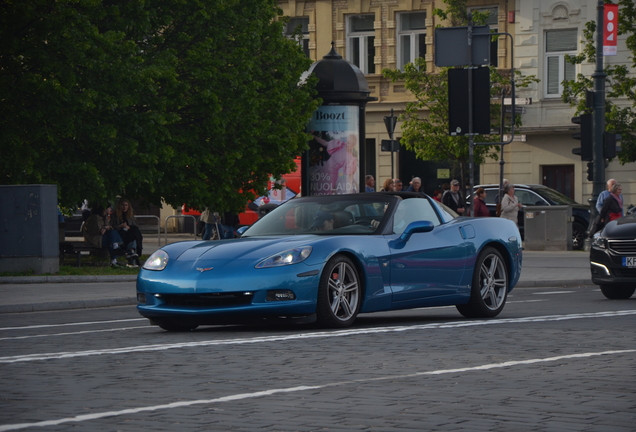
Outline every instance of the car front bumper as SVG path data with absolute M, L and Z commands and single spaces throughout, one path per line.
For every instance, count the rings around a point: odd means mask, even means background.
M 590 265 L 592 280 L 595 285 L 616 284 L 626 284 L 624 283 L 636 284 L 636 256 L 630 255 L 629 256 L 616 254 L 610 250 L 593 247 L 590 253 Z

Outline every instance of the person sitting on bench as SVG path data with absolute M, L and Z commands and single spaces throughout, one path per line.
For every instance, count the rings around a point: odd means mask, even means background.
M 107 224 L 106 219 L 107 211 L 100 205 L 95 205 L 91 211 L 91 215 L 84 223 L 82 227 L 83 235 L 86 242 L 95 247 L 108 249 L 112 267 L 120 266 L 116 258 L 126 252 L 123 250 L 124 244 L 117 230 Z

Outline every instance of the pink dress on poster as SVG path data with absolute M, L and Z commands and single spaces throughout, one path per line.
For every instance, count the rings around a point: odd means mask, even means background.
M 330 183 L 332 191 L 341 192 L 352 192 L 347 190 L 347 184 L 353 184 L 353 178 L 358 168 L 358 158 L 352 152 L 357 143 L 357 136 L 350 134 L 347 141 L 336 139 L 328 142 L 318 137 L 313 138 L 324 147 L 331 157 L 321 167 L 317 169 L 317 172 L 326 175 L 325 182 Z

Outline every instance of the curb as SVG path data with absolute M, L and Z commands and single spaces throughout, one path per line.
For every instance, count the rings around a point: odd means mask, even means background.
M 80 283 L 103 282 L 135 282 L 137 279 L 137 275 L 118 275 L 106 276 L 102 275 L 71 276 L 52 276 L 33 276 L 11 277 L 0 277 L 0 284 L 30 284 L 53 283 Z
M 136 305 L 137 303 L 136 298 L 113 298 L 109 299 L 91 300 L 67 301 L 51 302 L 27 304 L 5 305 L 0 305 L 0 314 L 49 311 L 97 308 L 121 306 Z

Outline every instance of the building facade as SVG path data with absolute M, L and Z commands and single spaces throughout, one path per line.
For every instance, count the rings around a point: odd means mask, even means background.
M 516 183 L 543 184 L 554 188 L 584 204 L 592 191 L 592 183 L 586 180 L 586 164 L 571 152 L 581 144 L 570 136 L 577 128 L 571 121 L 576 109 L 561 101 L 562 81 L 581 73 L 590 77 L 594 70 L 594 64 L 571 65 L 565 61 L 565 55 L 579 53 L 581 49 L 582 31 L 587 21 L 596 21 L 596 0 L 563 1 L 545 0 L 475 0 L 468 2 L 468 8 L 490 12 L 488 22 L 491 29 L 512 34 L 514 39 L 514 60 L 511 56 L 510 38 L 501 38 L 491 46 L 491 64 L 503 69 L 510 69 L 511 64 L 525 75 L 535 75 L 540 81 L 529 88 L 518 92 L 517 97 L 532 99 L 522 115 L 523 126 L 519 132 L 526 140 L 506 145 L 504 153 L 504 176 Z M 383 68 L 396 69 L 418 57 L 425 57 L 428 72 L 434 72 L 434 27 L 450 25 L 433 14 L 434 8 L 445 8 L 442 0 L 322 0 L 310 1 L 280 0 L 279 4 L 285 15 L 291 17 L 289 28 L 301 26 L 303 34 L 303 49 L 316 62 L 330 51 L 332 40 L 339 54 L 360 68 L 365 74 L 371 93 L 378 101 L 368 103 L 366 114 L 366 159 L 363 165 L 366 173 L 375 175 L 378 185 L 393 174 L 407 184 L 413 176 L 422 177 L 425 190 L 429 193 L 450 179 L 444 165 L 415 160 L 413 153 L 403 150 L 394 156 L 381 150 L 381 140 L 389 139 L 383 119 L 393 109 L 396 115 L 403 111 L 411 96 L 400 83 L 393 83 L 381 75 Z M 636 204 L 636 163 L 622 165 L 614 159 L 606 169 L 606 178 L 616 178 L 622 185 L 626 205 Z M 498 183 L 500 164 L 492 159 L 479 168 L 479 183 Z M 605 57 L 606 64 L 624 63 L 629 60 L 622 35 L 618 44 L 618 56 Z M 400 137 L 399 121 L 394 136 Z

